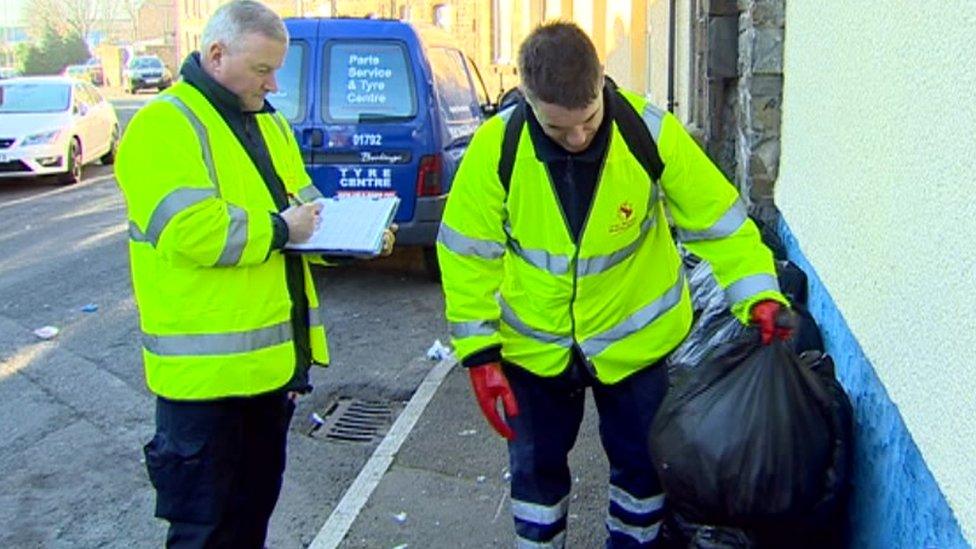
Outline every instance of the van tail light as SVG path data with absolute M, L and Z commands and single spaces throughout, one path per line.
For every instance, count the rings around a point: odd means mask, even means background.
M 417 185 L 417 196 L 437 196 L 442 194 L 442 187 L 441 183 L 442 171 L 442 163 L 440 155 L 426 155 L 421 158 L 418 172 Z

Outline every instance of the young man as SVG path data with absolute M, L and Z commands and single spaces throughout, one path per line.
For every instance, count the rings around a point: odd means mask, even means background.
M 647 446 L 648 430 L 668 384 L 662 360 L 688 333 L 693 315 L 680 261 L 665 215 L 665 204 L 687 249 L 710 261 L 738 319 L 759 324 L 765 341 L 790 335 L 774 321 L 787 302 L 778 289 L 773 262 L 737 194 L 673 116 L 650 105 L 643 98 L 607 84 L 593 44 L 579 28 L 569 23 L 550 23 L 535 29 L 521 46 L 518 59 L 523 101 L 486 122 L 474 137 L 461 164 L 446 207 L 438 243 L 448 320 L 456 349 L 469 374 L 478 403 L 490 424 L 509 441 L 512 508 L 520 547 L 559 547 L 563 546 L 571 481 L 566 456 L 574 444 L 583 414 L 585 388 L 591 388 L 600 417 L 600 436 L 610 464 L 608 547 L 650 547 L 657 542 L 664 501 Z M 623 136 L 627 114 L 654 143 L 664 168 L 656 182 L 635 135 Z M 500 398 L 508 421 L 502 420 L 496 407 Z
M 311 364 L 328 364 L 326 338 L 316 294 L 306 258 L 281 253 L 285 243 L 306 241 L 318 222 L 319 205 L 289 206 L 289 194 L 309 200 L 319 196 L 308 177 L 289 125 L 264 98 L 276 89 L 275 72 L 281 67 L 289 40 L 282 19 L 262 4 L 248 0 L 236 0 L 218 8 L 203 31 L 201 51 L 190 54 L 181 69 L 182 80 L 135 114 L 120 145 L 115 173 L 128 205 L 132 280 L 141 320 L 147 385 L 157 396 L 156 435 L 144 448 L 149 476 L 157 492 L 156 516 L 169 521 L 168 547 L 263 547 L 269 520 L 279 495 L 285 463 L 286 437 L 296 394 L 309 390 L 308 371 Z

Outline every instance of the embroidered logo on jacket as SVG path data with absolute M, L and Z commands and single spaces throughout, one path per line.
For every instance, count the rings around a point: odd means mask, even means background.
M 636 222 L 636 218 L 634 215 L 634 209 L 631 203 L 625 201 L 620 204 L 617 209 L 617 214 L 618 222 L 610 225 L 609 230 L 610 234 L 617 234 L 625 231 L 632 227 Z

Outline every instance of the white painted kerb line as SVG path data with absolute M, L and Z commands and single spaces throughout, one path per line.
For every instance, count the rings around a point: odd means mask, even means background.
M 451 358 L 439 362 L 426 376 L 388 433 L 373 453 L 368 461 L 311 543 L 308 549 L 335 549 L 344 538 L 349 529 L 391 464 L 396 454 L 431 399 L 444 378 L 456 361 Z

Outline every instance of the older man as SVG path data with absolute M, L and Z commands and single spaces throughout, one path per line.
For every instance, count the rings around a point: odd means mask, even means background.
M 329 361 L 318 301 L 306 258 L 281 253 L 286 243 L 306 240 L 318 223 L 319 205 L 289 206 L 289 194 L 309 199 L 319 196 L 306 174 L 299 150 L 286 121 L 264 98 L 277 89 L 275 74 L 282 64 L 289 38 L 281 18 L 257 1 L 239 0 L 220 6 L 204 28 L 201 51 L 192 53 L 182 65 L 180 82 L 135 114 L 120 146 L 115 172 L 129 209 L 132 280 L 141 320 L 147 385 L 157 396 L 155 435 L 145 448 L 148 474 L 157 492 L 156 515 L 169 521 L 168 547 L 263 547 L 269 521 L 280 491 L 285 462 L 286 434 L 294 409 L 294 394 L 309 390 L 308 368 Z

